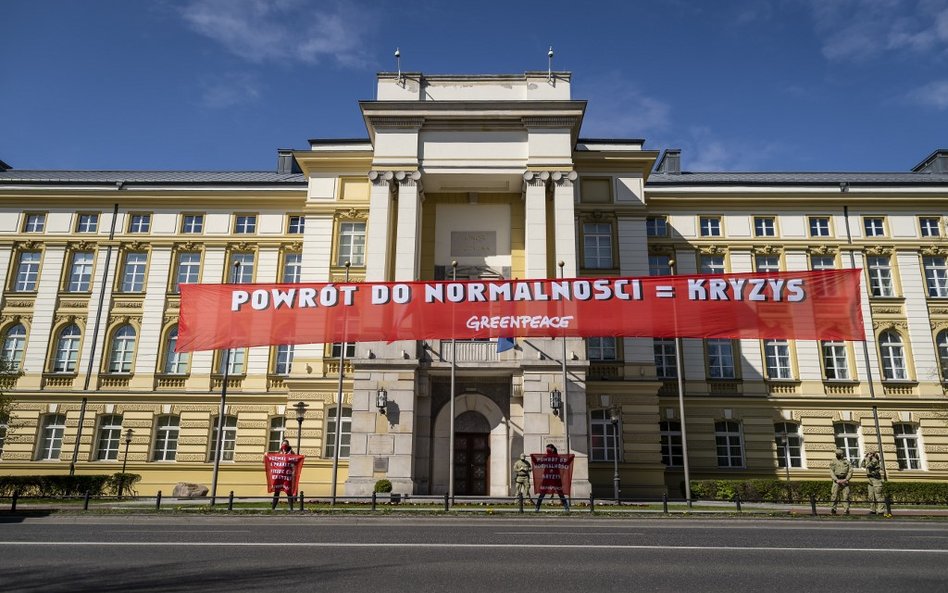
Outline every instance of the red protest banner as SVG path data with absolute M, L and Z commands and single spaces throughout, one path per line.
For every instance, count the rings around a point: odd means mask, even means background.
M 267 478 L 267 484 L 268 492 L 282 492 L 292 496 L 296 495 L 305 456 L 293 454 L 266 453 L 264 457 L 264 462 Z
M 864 331 L 860 303 L 860 269 L 629 278 L 624 277 L 529 280 L 324 284 L 183 284 L 177 351 L 187 351 L 283 344 L 411 340 L 439 338 L 540 337 L 576 336 L 811 339 L 818 340 L 864 340 Z
M 533 469 L 534 494 L 553 494 L 570 496 L 574 456 L 573 454 L 531 454 L 531 461 Z

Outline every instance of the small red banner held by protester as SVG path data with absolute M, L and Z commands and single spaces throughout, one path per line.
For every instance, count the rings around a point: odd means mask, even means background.
M 570 496 L 574 456 L 573 454 L 531 454 L 531 460 L 533 468 L 533 482 L 535 494 L 553 494 Z
M 301 455 L 291 454 L 267 453 L 264 457 L 264 462 L 267 478 L 267 484 L 268 492 L 282 492 L 292 496 L 296 495 L 305 456 Z

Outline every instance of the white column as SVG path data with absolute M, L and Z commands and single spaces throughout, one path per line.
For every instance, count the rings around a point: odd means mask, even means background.
M 576 276 L 577 269 L 576 252 L 576 234 L 574 209 L 575 197 L 573 178 L 577 175 L 573 172 L 554 172 L 552 176 L 553 180 L 553 190 L 554 226 L 553 233 L 556 258 L 557 262 L 562 261 L 566 264 L 563 270 L 564 276 L 568 278 Z
M 421 199 L 418 179 L 421 175 L 417 172 L 407 173 L 400 172 L 395 176 L 404 175 L 398 182 L 398 214 L 397 219 L 396 242 L 398 247 L 395 251 L 395 263 L 394 280 L 399 281 L 412 281 L 418 279 L 419 267 L 419 251 L 421 235 Z
M 525 272 L 526 278 L 548 278 L 547 259 L 546 204 L 546 181 L 531 173 L 526 173 L 525 178 L 526 183 L 525 202 Z M 574 236 L 570 235 L 570 240 L 574 240 Z
M 392 212 L 390 190 L 390 181 L 393 175 L 391 171 L 384 172 L 372 171 L 370 175 L 372 182 L 372 187 L 370 191 L 370 206 L 367 224 L 366 249 L 366 281 L 385 281 L 389 279 L 390 240 L 389 231 L 391 224 Z M 372 178 L 373 173 L 376 177 Z

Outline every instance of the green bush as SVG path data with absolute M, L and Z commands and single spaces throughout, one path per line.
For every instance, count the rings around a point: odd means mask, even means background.
M 134 485 L 138 483 L 142 478 L 141 474 L 116 472 L 114 475 L 108 476 L 108 480 L 105 486 L 105 490 L 110 493 L 120 496 L 134 494 Z
M 375 483 L 374 490 L 375 493 L 391 493 L 393 488 L 391 482 L 387 479 L 380 479 Z
M 88 492 L 92 495 L 102 495 L 110 476 L 106 475 L 39 475 L 35 476 L 0 476 L 0 496 L 11 496 L 16 491 L 21 496 L 51 497 L 60 496 L 79 496 Z
M 749 480 L 699 480 L 690 482 L 693 499 L 732 501 L 738 493 L 743 501 L 780 502 L 787 502 L 789 496 L 793 503 L 804 503 L 810 500 L 811 495 L 818 501 L 828 501 L 831 495 L 831 480 L 806 480 L 789 482 L 777 479 L 753 479 Z M 948 483 L 940 482 L 887 482 L 883 489 L 884 495 L 892 497 L 893 502 L 915 504 L 929 503 L 936 504 L 948 504 Z M 867 500 L 868 484 L 864 481 L 852 481 L 851 486 L 851 497 L 853 501 L 861 502 Z

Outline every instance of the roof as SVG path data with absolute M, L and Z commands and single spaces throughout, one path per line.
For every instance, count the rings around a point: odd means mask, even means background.
M 749 172 L 684 172 L 677 174 L 660 173 L 654 172 L 648 177 L 647 186 L 730 185 L 837 185 L 841 183 L 865 185 L 884 185 L 888 186 L 909 185 L 948 185 L 948 174 L 924 174 L 908 172 Z
M 280 173 L 269 171 L 80 171 L 58 170 L 11 170 L 0 170 L 0 183 L 47 184 L 200 184 L 222 184 L 245 185 L 263 184 L 267 185 L 280 184 L 305 186 L 306 182 L 305 176 L 298 173 Z

